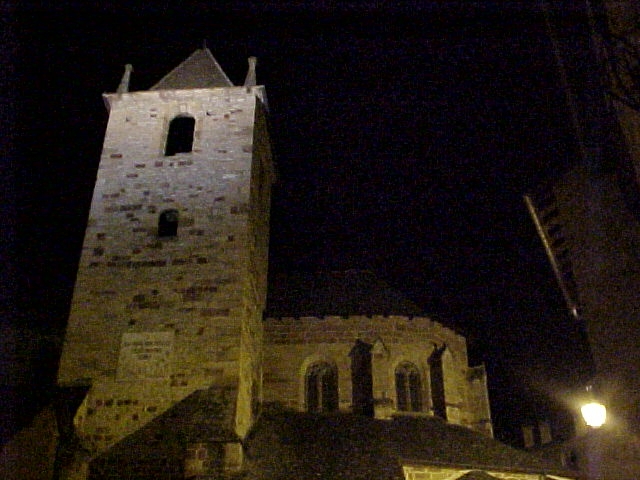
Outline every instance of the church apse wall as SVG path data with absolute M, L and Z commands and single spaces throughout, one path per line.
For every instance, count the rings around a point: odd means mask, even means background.
M 425 317 L 375 316 L 343 316 L 267 318 L 265 325 L 264 392 L 264 402 L 277 404 L 297 410 L 316 412 L 339 411 L 353 411 L 381 418 L 389 418 L 395 414 L 416 415 L 436 415 L 452 423 L 464 425 L 492 436 L 484 367 L 469 368 L 464 337 Z

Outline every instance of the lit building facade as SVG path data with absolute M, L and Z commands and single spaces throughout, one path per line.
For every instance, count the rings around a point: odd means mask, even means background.
M 465 338 L 418 312 L 415 306 L 380 287 L 365 300 L 352 286 L 375 281 L 365 272 L 330 273 L 324 281 L 343 281 L 336 298 L 359 297 L 361 306 L 347 310 L 337 303 L 326 302 L 335 312 L 299 312 L 265 319 L 270 197 L 275 173 L 269 138 L 265 89 L 255 83 L 255 59 L 250 59 L 245 85 L 233 86 L 207 48 L 195 52 L 148 91 L 128 91 L 131 70 L 128 66 L 118 91 L 104 96 L 109 116 L 58 375 L 62 404 L 57 470 L 61 478 L 191 478 L 234 475 L 250 468 L 245 455 L 260 427 L 261 412 L 274 410 L 325 416 L 353 415 L 377 422 L 391 422 L 397 417 L 435 421 L 467 430 L 494 445 L 484 366 L 469 367 Z M 432 459 L 421 457 L 411 471 L 433 469 Z M 395 299 L 377 308 L 383 296 Z M 525 458 L 522 465 L 539 465 Z

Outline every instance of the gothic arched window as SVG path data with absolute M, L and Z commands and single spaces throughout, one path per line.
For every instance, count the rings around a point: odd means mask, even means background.
M 403 362 L 395 369 L 395 377 L 397 401 L 397 411 L 409 411 L 418 412 L 422 410 L 420 373 L 418 369 L 414 364 L 407 362 Z
M 320 362 L 312 365 L 308 368 L 305 378 L 305 397 L 307 410 L 314 413 L 334 411 L 338 409 L 338 378 L 336 369 L 327 362 Z
M 171 210 L 166 210 L 160 213 L 158 224 L 158 237 L 173 237 L 177 236 L 178 222 L 179 217 L 178 215 L 178 211 L 174 209 L 169 209 Z
M 192 116 L 181 115 L 172 119 L 170 123 L 165 148 L 165 156 L 172 156 L 178 153 L 187 153 L 192 151 L 195 125 L 195 120 Z

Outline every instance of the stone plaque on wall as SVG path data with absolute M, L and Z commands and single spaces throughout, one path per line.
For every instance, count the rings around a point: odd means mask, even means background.
M 169 370 L 170 360 L 173 348 L 174 332 L 143 332 L 139 333 L 123 333 L 119 354 L 117 378 L 121 380 L 165 378 L 169 376 Z

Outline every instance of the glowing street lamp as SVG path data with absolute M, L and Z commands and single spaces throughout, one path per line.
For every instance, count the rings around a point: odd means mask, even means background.
M 581 407 L 581 412 L 586 424 L 590 427 L 595 428 L 599 428 L 605 423 L 606 419 L 606 407 L 598 402 L 593 402 L 586 404 Z
M 605 424 L 606 418 L 606 407 L 598 401 L 594 400 L 592 396 L 592 400 L 581 407 L 581 413 L 587 426 L 594 428 L 598 428 Z M 589 386 L 585 389 L 592 395 L 592 387 Z

